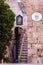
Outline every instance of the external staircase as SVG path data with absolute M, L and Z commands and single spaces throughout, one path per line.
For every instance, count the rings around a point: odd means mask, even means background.
M 18 62 L 21 63 L 28 63 L 28 44 L 26 32 L 23 37 L 21 46 L 20 51 L 18 58 Z

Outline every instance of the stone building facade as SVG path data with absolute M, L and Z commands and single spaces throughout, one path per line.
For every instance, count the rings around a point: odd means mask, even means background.
M 27 29 L 28 33 L 27 31 L 28 41 L 28 59 L 30 62 L 31 64 L 31 62 L 34 63 L 43 63 L 43 58 L 42 60 L 43 54 L 43 0 L 38 0 L 40 1 L 36 0 L 22 0 L 26 8 L 28 19 L 28 25 Z M 36 21 L 32 20 L 32 14 L 36 12 L 38 12 L 42 14 L 42 19 L 38 21 Z
M 28 45 L 28 63 L 43 63 L 43 0 L 39 0 L 39 1 L 38 0 L 21 0 L 21 2 L 24 4 L 26 11 L 26 13 L 25 14 L 22 12 L 19 5 L 18 5 L 16 0 L 15 1 L 14 0 L 12 0 L 12 3 L 11 3 L 11 0 L 8 1 L 7 2 L 10 6 L 12 10 L 16 14 L 16 17 L 19 14 L 23 15 L 24 18 L 24 23 L 26 19 L 27 24 L 26 25 L 24 24 L 24 26 L 21 26 L 23 29 L 26 29 L 26 33 L 27 33 L 27 40 L 28 40 L 28 44 L 27 45 Z M 38 12 L 38 13 L 41 13 L 42 17 L 41 20 L 37 21 L 32 20 L 32 15 L 33 13 Z M 14 26 L 12 30 L 14 30 L 15 27 L 17 27 L 16 23 L 14 23 Z M 25 16 L 27 17 L 25 18 Z M 14 2 L 13 2 L 14 1 Z M 20 3 L 20 2 L 19 2 Z M 13 3 L 13 4 L 12 3 Z M 15 3 L 16 3 L 16 4 Z M 11 5 L 12 4 L 12 5 Z

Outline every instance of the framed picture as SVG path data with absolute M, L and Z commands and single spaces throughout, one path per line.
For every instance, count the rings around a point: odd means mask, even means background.
M 23 16 L 19 15 L 16 17 L 16 25 L 23 25 Z

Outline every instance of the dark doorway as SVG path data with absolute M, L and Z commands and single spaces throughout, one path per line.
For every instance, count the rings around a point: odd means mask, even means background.
M 18 56 L 20 51 L 22 38 L 23 36 L 23 29 L 20 27 L 15 27 L 14 32 L 14 38 L 11 46 L 9 52 L 10 50 L 9 55 L 9 62 L 12 63 L 18 63 Z
M 14 39 L 11 46 L 10 51 L 9 55 L 10 53 L 9 59 L 11 64 L 12 63 L 18 63 L 18 57 L 20 50 L 19 52 L 21 45 L 20 41 L 21 43 L 20 39 L 21 41 L 23 35 L 22 32 L 23 34 L 23 29 L 20 27 L 15 27 L 14 32 Z
M 15 35 L 14 34 L 15 39 L 15 43 L 14 43 L 16 47 L 16 51 L 15 49 L 16 53 L 16 64 L 18 62 L 18 58 L 20 45 L 20 41 L 22 33 L 22 28 L 20 27 L 16 27 L 14 31 Z

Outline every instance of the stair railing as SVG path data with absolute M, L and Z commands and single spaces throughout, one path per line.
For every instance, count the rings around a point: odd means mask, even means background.
M 20 61 L 22 50 L 23 45 L 24 41 L 25 34 L 24 34 L 22 39 L 20 51 L 18 58 L 18 62 L 20 62 Z

